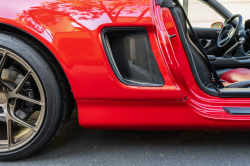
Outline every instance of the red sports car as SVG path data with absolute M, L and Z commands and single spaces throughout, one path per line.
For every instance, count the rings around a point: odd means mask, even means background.
M 239 14 L 233 15 L 221 4 L 215 0 L 202 0 L 198 1 L 223 18 L 223 22 L 216 22 L 209 28 L 192 27 L 186 13 L 192 11 L 197 16 L 201 16 L 206 20 L 205 12 L 197 13 L 182 5 L 178 0 L 10 0 L 1 2 L 0 9 L 0 107 L 0 160 L 14 160 L 29 156 L 43 147 L 54 138 L 69 118 L 76 104 L 78 111 L 79 123 L 83 128 L 94 129 L 158 130 L 250 130 L 250 58 L 248 54 L 250 49 L 250 21 L 246 20 Z

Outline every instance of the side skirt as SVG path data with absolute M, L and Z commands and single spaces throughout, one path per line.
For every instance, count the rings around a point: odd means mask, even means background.
M 77 100 L 79 124 L 84 128 L 91 129 L 133 130 L 233 130 L 238 129 L 246 130 L 250 129 L 250 121 L 219 120 L 215 120 L 203 117 L 190 108 L 186 102 L 187 101 L 130 101 L 108 100 Z

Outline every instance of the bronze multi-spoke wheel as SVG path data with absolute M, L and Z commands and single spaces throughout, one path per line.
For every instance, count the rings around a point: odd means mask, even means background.
M 62 72 L 59 65 L 56 63 L 51 54 L 43 50 L 41 46 L 31 39 L 11 34 L 0 33 L 0 160 L 13 160 L 25 157 L 35 152 L 47 144 L 58 132 L 72 112 L 73 98 L 65 77 Z
M 0 48 L 0 54 L 1 58 L 0 65 L 0 71 L 1 75 L 0 82 L 0 118 L 2 129 L 3 130 L 5 126 L 4 123 L 6 123 L 6 137 L 4 131 L 1 132 L 0 152 L 9 151 L 16 149 L 32 139 L 39 129 L 43 121 L 45 112 L 45 97 L 44 93 L 43 88 L 37 76 L 31 67 L 25 62 L 13 53 L 5 49 Z

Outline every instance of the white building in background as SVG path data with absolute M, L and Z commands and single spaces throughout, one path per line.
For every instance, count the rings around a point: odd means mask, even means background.
M 191 22 L 193 27 L 201 27 L 210 28 L 213 22 L 224 22 L 224 19 L 217 13 L 209 7 L 200 1 L 198 0 L 189 0 L 188 11 L 188 16 Z M 224 6 L 233 14 L 241 14 L 243 17 L 243 23 L 246 20 L 250 19 L 250 0 L 218 0 L 218 2 L 219 2 Z

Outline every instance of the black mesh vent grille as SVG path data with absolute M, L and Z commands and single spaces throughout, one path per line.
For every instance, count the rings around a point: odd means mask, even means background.
M 111 65 L 121 79 L 127 84 L 134 84 L 144 86 L 162 86 L 164 82 L 156 61 L 154 56 L 152 50 L 148 37 L 147 32 L 144 28 L 137 28 L 139 29 L 127 30 L 116 30 L 118 29 L 107 31 L 104 36 L 106 45 L 108 50 L 108 56 L 110 61 L 112 61 Z

